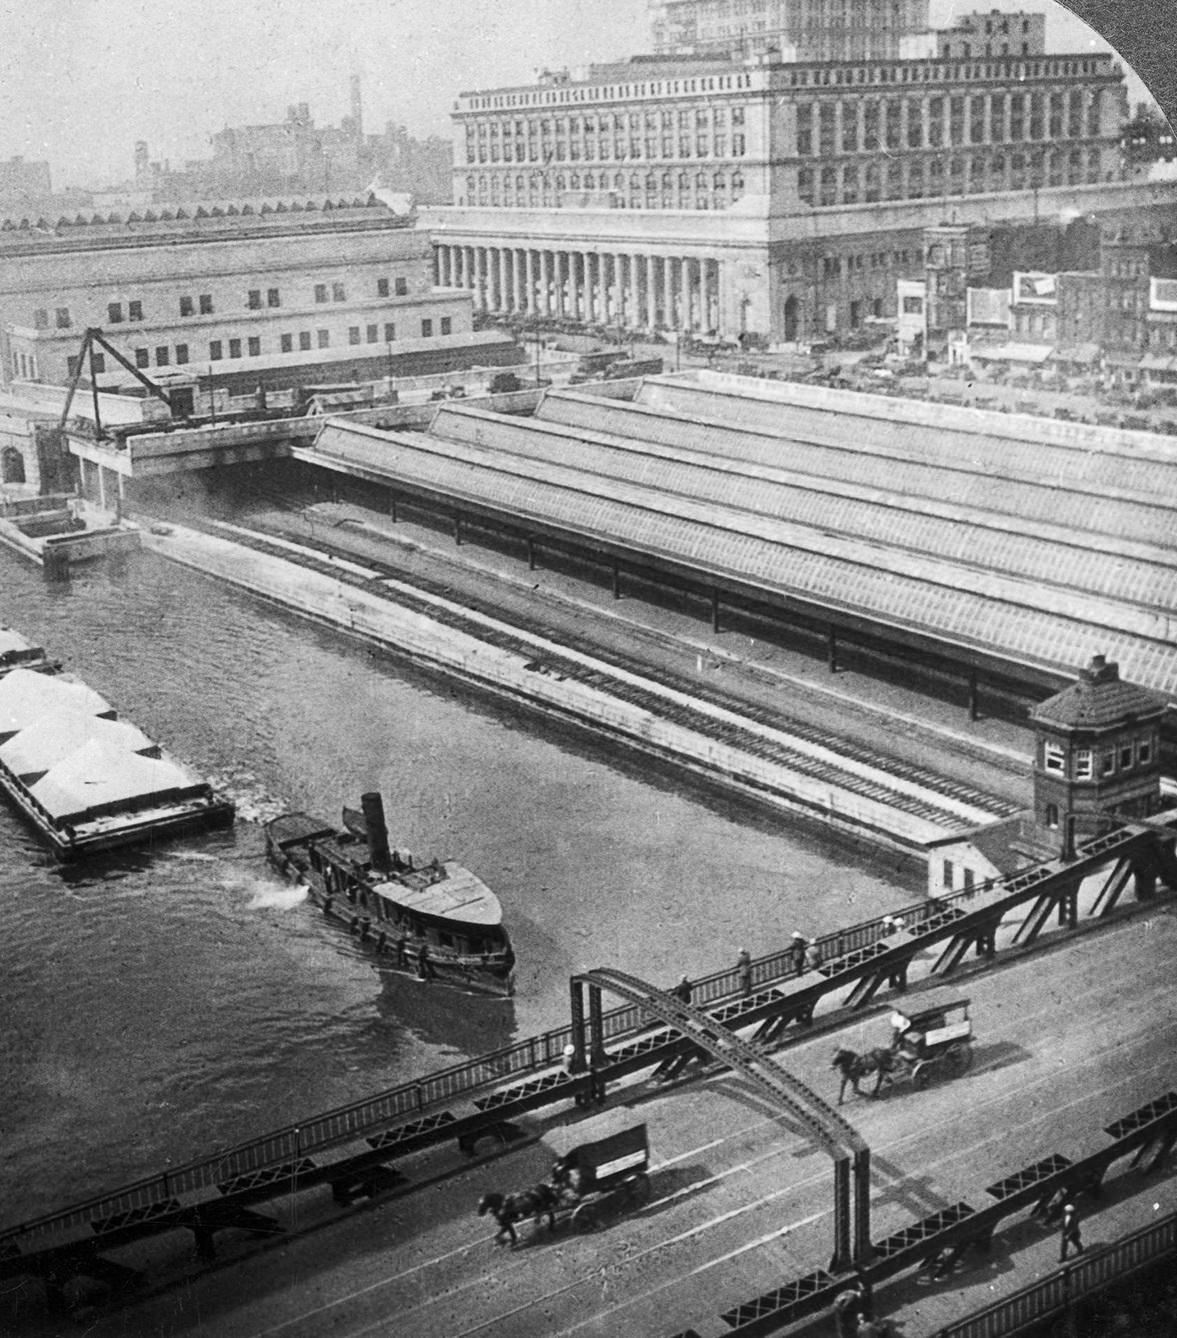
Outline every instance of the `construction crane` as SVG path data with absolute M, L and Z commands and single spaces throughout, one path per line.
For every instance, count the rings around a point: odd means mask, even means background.
M 92 393 L 96 440 L 102 441 L 104 437 L 100 414 L 98 385 L 94 359 L 96 346 L 111 356 L 126 369 L 152 394 L 161 400 L 174 413 L 172 402 L 168 395 L 108 341 L 100 327 L 88 327 L 85 331 L 74 371 L 69 384 L 66 399 L 58 426 L 60 430 L 65 428 L 73 400 L 88 360 L 90 385 Z

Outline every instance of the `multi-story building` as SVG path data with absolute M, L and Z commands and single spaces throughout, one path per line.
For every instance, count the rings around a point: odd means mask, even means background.
M 434 289 L 429 236 L 371 197 L 359 200 L 281 200 L 88 218 L 62 218 L 41 228 L 0 223 L 0 361 L 3 378 L 64 384 L 74 372 L 85 329 L 95 326 L 136 367 L 149 375 L 205 367 L 248 384 L 263 382 L 263 368 L 306 369 L 348 358 L 379 361 L 378 377 L 414 356 L 456 352 L 473 342 L 470 294 Z M 117 365 L 105 366 L 100 358 L 94 370 L 117 382 L 129 379 Z
M 0 162 L 0 199 L 18 199 L 22 197 L 38 198 L 50 196 L 52 192 L 50 168 L 47 161 L 28 161 L 19 155 Z
M 942 59 L 966 60 L 982 57 L 1019 55 L 1046 55 L 1045 30 L 1045 15 L 1040 13 L 1016 12 L 994 9 L 987 12 L 977 12 L 957 17 L 952 27 L 936 31 L 936 53 Z
M 440 283 L 474 290 L 476 309 L 514 316 L 554 317 L 640 329 L 695 330 L 787 341 L 856 326 L 871 316 L 894 315 L 896 279 L 923 276 L 922 229 L 949 218 L 962 224 L 1130 209 L 1153 198 L 1115 187 L 1122 177 L 1119 138 L 1126 107 L 1122 70 L 1110 55 L 1092 53 L 850 62 L 786 62 L 771 52 L 734 61 L 720 56 L 642 57 L 573 74 L 550 74 L 534 85 L 462 94 L 455 107 L 455 206 L 423 214 L 435 235 Z
M 856 61 L 866 59 L 893 59 L 922 53 L 927 44 L 929 0 L 897 0 L 881 6 L 876 0 L 649 0 L 655 53 L 665 55 L 713 50 L 754 52 L 772 49 L 789 60 L 824 61 Z

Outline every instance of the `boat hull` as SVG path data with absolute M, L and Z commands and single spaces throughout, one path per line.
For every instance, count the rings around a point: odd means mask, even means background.
M 494 926 L 494 950 L 486 953 L 459 952 L 446 949 L 438 940 L 445 923 L 413 926 L 405 919 L 396 919 L 388 896 L 378 897 L 363 860 L 338 856 L 337 843 L 352 839 L 324 828 L 300 841 L 279 841 L 270 823 L 266 832 L 267 856 L 272 866 L 288 880 L 304 887 L 311 902 L 381 960 L 382 967 L 405 975 L 483 995 L 508 998 L 514 994 L 514 956 L 505 928 Z M 420 955 L 423 944 L 427 950 L 424 961 Z

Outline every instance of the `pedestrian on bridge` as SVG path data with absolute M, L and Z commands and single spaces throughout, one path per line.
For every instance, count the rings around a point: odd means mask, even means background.
M 673 997 L 686 1004 L 691 1003 L 692 993 L 692 987 L 689 978 L 684 974 L 679 983 L 671 992 Z
M 1060 1263 L 1065 1262 L 1068 1257 L 1069 1247 L 1073 1246 L 1077 1254 L 1082 1253 L 1084 1249 L 1080 1232 L 1080 1217 L 1078 1211 L 1073 1203 L 1066 1203 L 1063 1209 L 1060 1230 Z
M 806 946 L 804 958 L 804 967 L 806 972 L 818 970 L 822 964 L 823 960 L 821 949 L 815 940 L 810 940 Z
M 866 1298 L 860 1283 L 837 1294 L 833 1302 L 833 1310 L 836 1327 L 837 1338 L 857 1338 L 858 1318 L 867 1311 Z
M 750 954 L 746 948 L 741 948 L 737 960 L 738 981 L 741 993 L 746 997 L 752 993 L 752 962 Z
M 799 931 L 792 931 L 789 955 L 794 976 L 799 976 L 803 974 L 805 969 L 806 939 Z

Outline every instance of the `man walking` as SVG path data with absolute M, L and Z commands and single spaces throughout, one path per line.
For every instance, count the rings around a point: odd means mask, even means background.
M 859 1315 L 866 1312 L 866 1302 L 864 1293 L 859 1285 L 842 1291 L 835 1296 L 833 1303 L 833 1309 L 836 1325 L 837 1338 L 856 1338 Z
M 1076 1207 L 1071 1203 L 1066 1203 L 1063 1209 L 1060 1231 L 1060 1263 L 1065 1262 L 1068 1257 L 1069 1247 L 1073 1246 L 1077 1254 L 1082 1253 L 1084 1248 L 1081 1240 L 1080 1227 L 1080 1218 Z
M 679 983 L 671 992 L 672 996 L 682 1002 L 688 1004 L 691 1002 L 692 994 L 692 989 L 690 981 L 688 977 L 684 975 Z
M 789 951 L 792 969 L 795 976 L 804 974 L 805 964 L 806 942 L 804 936 L 798 931 L 793 931 Z
M 737 959 L 738 979 L 741 993 L 746 997 L 752 993 L 752 962 L 750 954 L 746 948 L 741 948 Z

